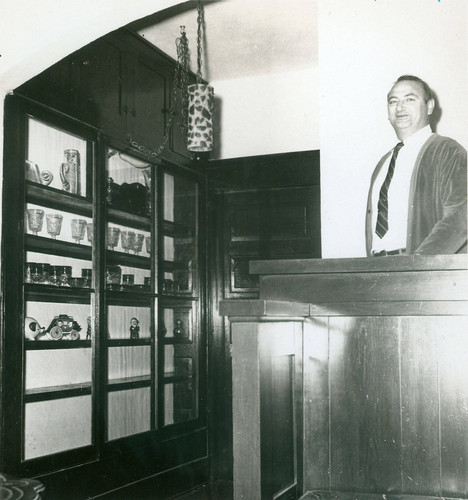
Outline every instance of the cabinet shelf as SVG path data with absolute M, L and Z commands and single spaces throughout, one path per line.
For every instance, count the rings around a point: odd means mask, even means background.
M 46 340 L 42 341 L 33 340 L 25 342 L 25 350 L 42 350 L 65 349 L 91 348 L 91 340 Z
M 108 339 L 106 344 L 110 347 L 133 346 L 140 346 L 151 345 L 151 339 L 149 336 L 148 338 L 130 339 Z
M 149 387 L 151 384 L 151 375 L 144 375 L 142 376 L 131 377 L 114 379 L 109 380 L 107 385 L 108 391 L 119 391 L 124 390 L 135 389 L 145 387 Z
M 107 250 L 106 253 L 106 260 L 108 264 L 113 265 L 125 265 L 125 266 L 138 268 L 150 270 L 151 268 L 151 259 L 148 257 L 139 256 L 117 251 Z
M 150 292 L 129 292 L 117 290 L 109 290 L 109 288 L 106 292 L 107 303 L 110 305 L 119 305 L 124 306 L 129 305 L 150 307 L 151 304 L 150 299 L 156 296 Z
M 25 284 L 24 287 L 26 300 L 42 302 L 74 303 L 81 304 L 90 304 L 90 296 L 95 290 L 88 288 L 77 288 L 61 286 L 61 287 L 49 285 L 37 284 Z
M 91 382 L 84 383 L 80 383 L 46 387 L 25 390 L 24 399 L 27 403 L 58 399 L 62 399 L 86 395 L 91 395 Z
M 92 203 L 90 199 L 81 196 L 68 193 L 58 189 L 40 185 L 30 181 L 26 181 L 26 197 L 28 202 L 46 206 L 50 208 L 71 212 L 88 217 L 92 217 Z
M 151 217 L 139 215 L 126 212 L 113 208 L 107 207 L 107 216 L 109 222 L 125 226 L 148 231 L 151 231 Z
M 92 247 L 87 245 L 81 245 L 74 243 L 65 241 L 55 240 L 51 238 L 28 234 L 25 237 L 25 242 L 26 250 L 40 253 L 84 260 L 91 260 L 92 256 Z
M 176 294 L 164 293 L 160 295 L 161 300 L 165 303 L 172 301 L 178 301 L 178 302 L 180 306 L 180 302 L 185 301 L 199 301 L 198 297 L 192 295 L 188 293 L 180 292 Z

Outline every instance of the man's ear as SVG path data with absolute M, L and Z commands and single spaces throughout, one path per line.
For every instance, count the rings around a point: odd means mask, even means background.
M 435 106 L 435 100 L 432 98 L 427 101 L 428 115 L 431 115 L 433 113 Z

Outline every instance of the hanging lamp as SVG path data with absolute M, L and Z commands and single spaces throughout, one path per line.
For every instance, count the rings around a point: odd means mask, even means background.
M 188 109 L 187 150 L 194 152 L 210 152 L 213 148 L 213 123 L 214 101 L 214 89 L 208 84 L 202 83 L 202 74 L 201 70 L 202 62 L 202 46 L 204 34 L 204 11 L 202 1 L 199 0 L 197 10 L 198 14 L 197 19 L 198 28 L 197 33 L 197 67 L 196 84 L 188 85 Z

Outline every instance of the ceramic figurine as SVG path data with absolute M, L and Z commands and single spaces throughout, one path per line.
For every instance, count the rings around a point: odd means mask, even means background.
M 86 336 L 86 340 L 91 340 L 92 336 L 91 323 L 91 318 L 90 315 L 87 319 L 87 327 Z
M 130 323 L 130 339 L 138 339 L 139 337 L 140 328 L 139 325 L 139 320 L 136 318 L 131 318 Z

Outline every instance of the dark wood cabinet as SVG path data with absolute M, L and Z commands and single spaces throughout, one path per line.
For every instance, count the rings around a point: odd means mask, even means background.
M 156 484 L 173 483 L 154 498 L 164 498 L 208 481 L 209 471 L 207 444 L 205 331 L 204 322 L 204 179 L 200 173 L 145 154 L 163 141 L 172 67 L 144 45 L 139 50 L 135 40 L 127 45 L 124 40 L 132 36 L 125 32 L 120 38 L 113 35 L 92 43 L 20 88 L 17 95 L 7 97 L 5 111 L 5 163 L 2 261 L 6 269 L 2 289 L 2 398 L 10 403 L 3 408 L 1 471 L 20 476 L 41 476 L 49 498 L 64 498 L 86 473 L 86 486 L 78 486 L 86 498 L 139 481 L 151 488 Z M 145 151 L 130 148 L 128 137 L 146 146 Z
M 125 45 L 116 37 L 108 37 L 96 41 L 70 56 L 73 80 L 72 85 L 76 107 L 76 117 L 104 130 L 110 134 L 125 138 L 124 136 L 127 126 L 127 93 L 128 65 Z
M 76 118 L 101 130 L 105 133 L 124 142 L 134 144 L 134 148 L 148 155 L 163 144 L 174 93 L 172 87 L 176 62 L 130 31 L 122 29 L 112 33 L 84 47 L 46 70 L 37 77 L 18 88 L 18 93 Z M 185 145 L 185 138 L 180 126 L 181 114 L 180 100 L 176 104 L 174 125 L 168 130 L 166 148 L 162 155 L 172 162 L 187 164 L 189 157 Z M 190 83 L 194 81 L 194 74 L 189 74 Z

